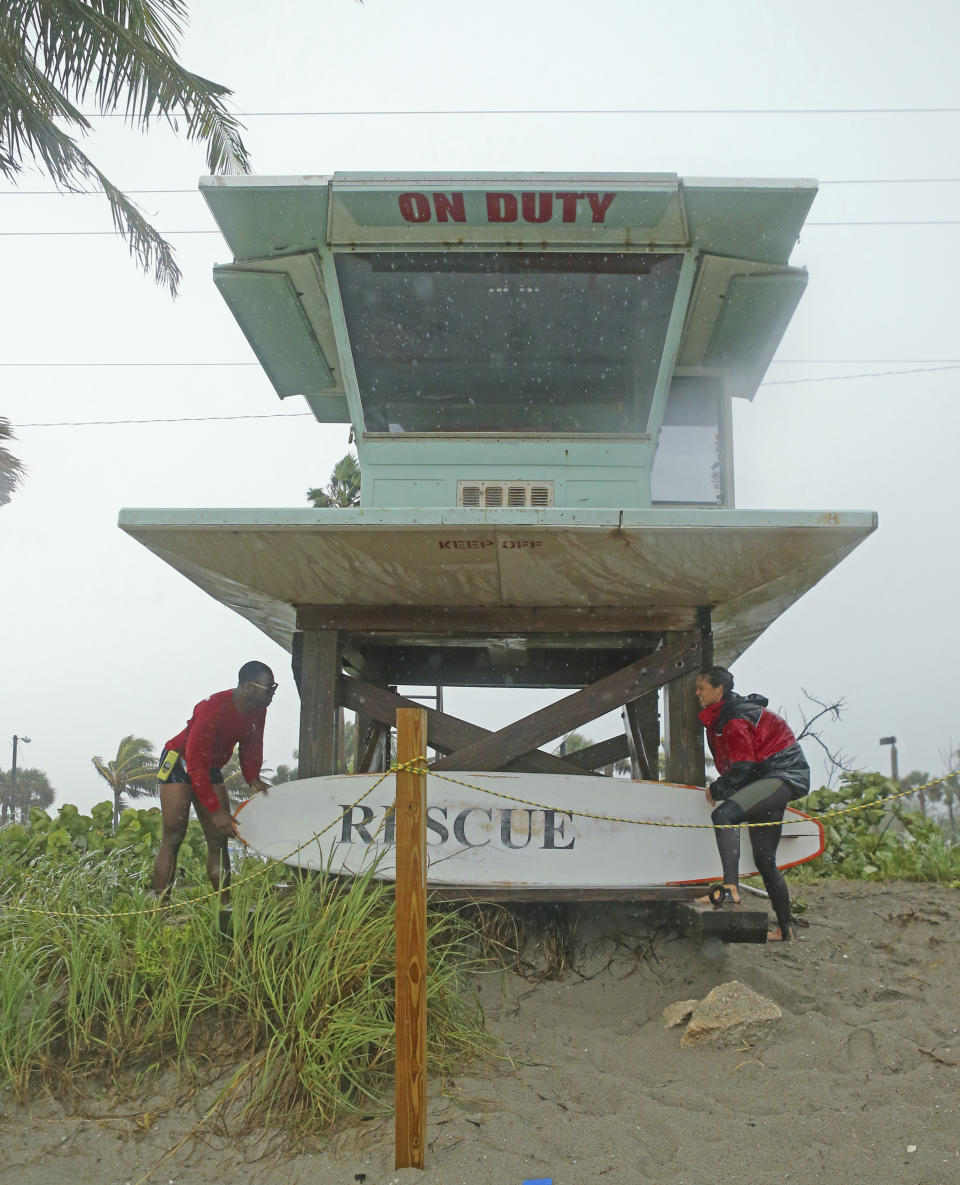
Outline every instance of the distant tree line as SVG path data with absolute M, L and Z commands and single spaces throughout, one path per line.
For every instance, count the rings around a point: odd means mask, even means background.
M 0 770 L 0 823 L 19 821 L 23 824 L 29 823 L 30 810 L 35 806 L 45 809 L 53 804 L 56 794 L 46 774 L 38 769 L 18 766 L 16 773 L 16 786 L 14 791 L 12 772 Z
M 949 834 L 956 840 L 958 836 L 957 829 L 957 815 L 960 810 L 960 750 L 952 750 L 946 758 L 946 777 L 938 778 L 926 771 L 913 770 L 899 781 L 902 791 L 915 791 L 914 800 L 923 817 L 948 825 Z M 929 785 L 932 780 L 935 784 Z

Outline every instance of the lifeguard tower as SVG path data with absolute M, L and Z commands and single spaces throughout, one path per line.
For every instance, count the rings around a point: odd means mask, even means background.
M 427 730 L 438 768 L 583 773 L 631 756 L 636 777 L 657 778 L 658 690 L 665 686 L 667 780 L 703 784 L 703 751 L 692 682 L 703 663 L 734 661 L 764 629 L 876 528 L 874 512 L 736 510 L 730 412 L 733 398 L 753 398 L 806 284 L 806 273 L 788 262 L 817 187 L 806 181 L 683 180 L 671 175 L 450 175 L 336 174 L 332 177 L 204 179 L 202 190 L 234 257 L 213 278 L 280 397 L 303 394 L 320 423 L 352 423 L 362 474 L 361 506 L 349 509 L 123 510 L 119 525 L 204 590 L 290 650 L 301 697 L 300 777 L 335 772 L 339 707 L 358 712 L 358 770 L 381 768 L 401 684 L 438 687 Z M 441 710 L 443 686 L 574 688 L 559 702 L 493 733 Z M 622 709 L 624 731 L 588 749 L 557 758 L 539 747 L 614 709 Z

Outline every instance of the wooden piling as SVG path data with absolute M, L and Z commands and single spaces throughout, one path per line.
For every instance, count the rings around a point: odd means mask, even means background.
M 299 685 L 301 701 L 299 742 L 298 777 L 303 778 L 333 774 L 337 769 L 337 682 L 340 671 L 339 641 L 337 632 L 330 630 L 306 630 L 298 644 L 300 675 Z
M 396 842 L 396 973 L 395 1168 L 423 1168 L 426 1131 L 426 981 L 427 965 L 426 936 L 426 767 L 427 715 L 425 709 L 397 709 Z M 402 767 L 412 763 L 414 770 Z

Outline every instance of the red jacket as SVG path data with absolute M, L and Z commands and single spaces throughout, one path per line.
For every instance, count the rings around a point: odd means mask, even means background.
M 702 709 L 699 714 L 719 776 L 712 789 L 713 797 L 719 801 L 731 795 L 748 783 L 769 776 L 779 776 L 796 791 L 795 797 L 801 797 L 809 792 L 809 768 L 792 731 L 783 719 L 766 708 L 767 699 L 754 695 L 743 697 L 733 693 L 727 698 Z
M 263 735 L 266 707 L 257 708 L 248 713 L 241 713 L 233 705 L 232 690 L 226 690 L 212 695 L 196 705 L 185 729 L 166 743 L 166 749 L 180 752 L 182 760 L 198 798 L 212 814 L 221 808 L 210 778 L 210 770 L 222 767 L 229 761 L 235 746 L 239 742 L 239 761 L 244 778 L 249 783 L 259 777 L 263 760 Z

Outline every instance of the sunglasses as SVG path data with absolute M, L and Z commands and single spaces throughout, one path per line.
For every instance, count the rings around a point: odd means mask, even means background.
M 252 681 L 251 680 L 252 685 L 266 691 L 271 693 L 275 692 L 278 687 L 278 683 L 274 682 L 268 685 L 262 684 Z

